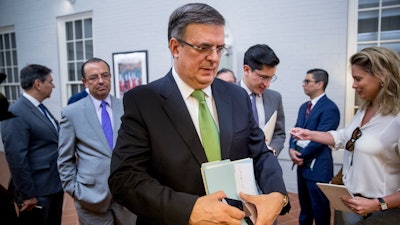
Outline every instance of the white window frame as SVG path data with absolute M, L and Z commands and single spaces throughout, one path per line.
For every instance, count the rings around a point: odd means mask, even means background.
M 14 60 L 11 53 L 10 61 L 11 59 L 11 66 L 7 65 L 3 66 L 5 67 L 0 68 L 0 71 L 3 71 L 7 76 L 6 80 L 4 81 L 0 87 L 0 91 L 4 94 L 10 103 L 14 103 L 19 97 L 21 94 L 20 82 L 19 75 L 18 62 L 14 64 Z M 15 40 L 13 41 L 17 42 L 16 37 L 16 35 L 14 26 L 6 26 L 4 27 L 0 27 L 0 34 L 4 36 L 4 34 L 10 34 L 14 33 Z M 15 98 L 12 98 L 11 93 L 6 91 L 7 87 L 16 88 Z M 16 57 L 18 57 L 18 50 L 17 46 L 14 48 L 10 48 L 11 51 L 16 51 Z M 16 78 L 16 81 L 12 82 L 8 82 L 9 80 L 13 80 L 13 78 Z M 4 37 L 3 40 L 3 46 L 5 45 L 4 41 Z M 4 52 L 0 52 L 1 55 Z M 10 71 L 11 69 L 11 73 L 10 75 Z
M 61 91 L 61 95 L 62 105 L 66 105 L 69 97 L 71 96 L 70 90 L 67 85 L 74 84 L 80 84 L 82 81 L 68 81 L 68 66 L 67 51 L 66 42 L 67 44 L 66 35 L 66 22 L 77 20 L 82 20 L 92 18 L 92 33 L 93 31 L 92 37 L 93 45 L 94 47 L 93 26 L 93 13 L 90 11 L 86 12 L 60 17 L 57 18 L 58 38 L 59 56 L 60 73 Z M 95 51 L 93 47 L 93 56 Z

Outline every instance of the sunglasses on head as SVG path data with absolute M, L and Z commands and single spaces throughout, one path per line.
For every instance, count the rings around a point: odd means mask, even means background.
M 362 133 L 359 127 L 357 127 L 353 132 L 351 138 L 346 144 L 346 150 L 351 151 L 355 150 L 354 149 L 354 145 L 357 140 L 362 136 Z

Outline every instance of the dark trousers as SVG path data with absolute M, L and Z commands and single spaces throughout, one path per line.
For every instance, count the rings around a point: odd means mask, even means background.
M 312 225 L 314 219 L 316 225 L 329 225 L 331 216 L 330 205 L 329 201 L 318 187 L 315 181 L 308 180 L 301 177 L 301 173 L 298 173 L 298 192 L 300 207 L 301 209 L 299 219 L 299 225 Z
M 29 211 L 20 212 L 18 220 L 18 225 L 61 225 L 62 209 L 64 193 L 62 191 L 55 194 L 44 196 L 38 197 L 38 206 L 40 206 L 43 208 L 34 208 L 33 210 Z

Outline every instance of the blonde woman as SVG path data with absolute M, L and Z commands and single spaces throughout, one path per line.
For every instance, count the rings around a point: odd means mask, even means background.
M 368 47 L 353 55 L 350 59 L 353 81 L 353 87 L 363 102 L 359 110 L 346 128 L 335 131 L 321 132 L 298 128 L 291 128 L 291 134 L 298 139 L 314 141 L 330 145 L 336 149 L 344 148 L 343 169 L 343 181 L 346 186 L 356 197 L 342 200 L 354 213 L 342 213 L 344 224 L 396 224 L 400 218 L 400 138 L 400 56 L 392 50 L 380 47 Z

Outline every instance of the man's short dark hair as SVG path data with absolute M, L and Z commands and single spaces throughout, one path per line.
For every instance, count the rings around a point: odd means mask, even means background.
M 109 71 L 112 72 L 110 71 L 110 67 L 109 65 L 105 60 L 98 58 L 93 57 L 93 58 L 88 59 L 87 61 L 82 64 L 81 68 L 81 72 L 82 78 L 85 78 L 84 67 L 85 67 L 87 63 L 100 62 L 104 62 L 107 66 Z
M 31 89 L 35 81 L 35 80 L 39 79 L 42 82 L 44 82 L 49 74 L 51 73 L 51 69 L 47 68 L 46 66 L 35 64 L 30 64 L 22 69 L 20 72 L 20 84 L 22 88 L 22 89 L 27 90 Z
M 244 65 L 248 65 L 252 70 L 253 71 L 257 69 L 257 70 L 261 70 L 263 66 L 274 67 L 279 64 L 280 60 L 279 59 L 274 52 L 268 45 L 264 44 L 258 44 L 251 47 L 245 52 L 244 59 Z
M 207 4 L 199 3 L 191 3 L 182 6 L 176 9 L 171 15 L 169 19 L 168 30 L 168 42 L 171 38 L 184 39 L 185 29 L 189 24 L 205 24 L 223 26 L 225 25 L 225 20 L 223 16 L 215 9 Z
M 328 83 L 329 77 L 328 72 L 322 69 L 316 68 L 314 69 L 310 69 L 312 70 L 307 71 L 307 74 L 312 74 L 316 82 L 322 82 L 324 83 L 323 88 L 324 92 L 326 88 Z

